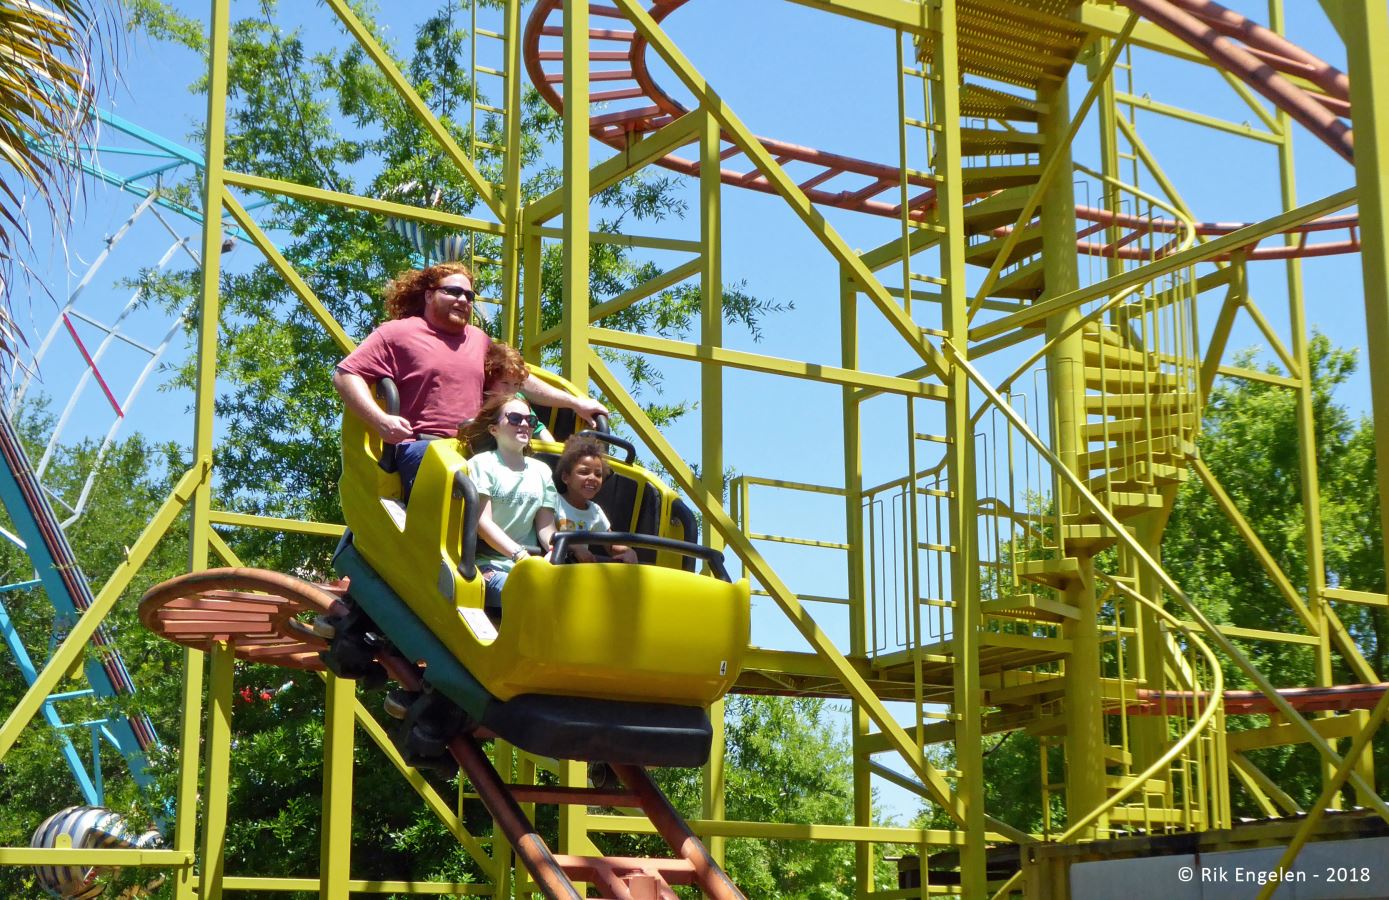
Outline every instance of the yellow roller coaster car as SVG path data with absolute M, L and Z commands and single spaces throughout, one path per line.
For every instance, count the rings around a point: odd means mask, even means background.
M 746 580 L 729 582 L 719 553 L 693 543 L 694 519 L 670 488 L 634 463 L 632 447 L 607 434 L 597 435 L 626 456 L 607 460 L 613 472 L 597 499 L 619 531 L 609 535 L 581 535 L 585 543 L 617 542 L 634 546 L 643 564 L 554 564 L 542 558 L 527 558 L 515 566 L 502 594 L 503 620 L 495 625 L 483 610 L 483 580 L 474 562 L 478 500 L 463 447 L 454 439 L 435 439 L 426 450 L 406 507 L 390 449 L 349 412 L 343 420 L 341 500 L 348 530 L 335 558 L 337 570 L 351 579 L 348 600 L 361 620 L 339 622 L 327 662 L 342 674 L 362 674 L 372 640 L 388 640 L 409 659 L 419 662 L 431 690 L 445 693 L 463 715 L 437 713 L 437 698 L 420 698 L 426 713 L 407 717 L 407 727 L 437 737 L 443 718 L 463 727 L 482 727 L 534 752 L 569 758 L 657 765 L 697 765 L 708 753 L 709 728 L 705 708 L 729 690 L 738 675 L 749 637 L 749 590 Z M 541 459 L 559 453 L 560 444 L 535 442 Z M 377 388 L 389 410 L 394 387 L 387 380 Z M 566 427 L 551 411 L 542 410 L 560 435 Z M 698 560 L 707 562 L 711 575 L 693 572 Z M 567 383 L 545 372 L 544 379 L 572 391 Z

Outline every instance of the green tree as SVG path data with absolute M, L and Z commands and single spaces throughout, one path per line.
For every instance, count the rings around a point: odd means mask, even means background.
M 1202 456 L 1290 580 L 1305 598 L 1308 579 L 1305 510 L 1302 502 L 1295 394 L 1272 384 L 1250 380 L 1223 379 L 1212 392 L 1205 411 L 1200 445 Z M 1314 334 L 1309 351 L 1327 583 L 1368 591 L 1384 591 L 1372 423 L 1368 418 L 1356 419 L 1334 394 L 1356 370 L 1355 352 L 1334 348 L 1325 336 Z M 1192 480 L 1183 486 L 1164 537 L 1164 565 L 1217 622 L 1244 627 L 1302 633 L 1301 622 L 1234 528 L 1200 484 Z M 1299 745 L 1262 750 L 1250 757 L 1299 802 L 1311 802 L 1320 788 L 1319 762 L 1310 747 Z M 1248 642 L 1241 645 L 1250 658 L 1282 687 L 1315 684 L 1315 659 L 1310 647 L 1286 643 Z M 1341 605 L 1336 608 L 1371 666 L 1382 673 L 1386 662 L 1389 616 L 1382 608 Z M 1226 665 L 1227 684 L 1232 688 L 1251 687 L 1241 673 Z M 1337 654 L 1334 675 L 1339 684 L 1356 680 Z M 1232 718 L 1231 728 L 1264 725 L 1263 717 Z M 1250 351 L 1237 358 L 1237 366 L 1258 367 L 1258 358 Z M 1375 748 L 1380 778 L 1388 770 L 1382 748 Z M 1256 815 L 1253 805 L 1243 805 L 1236 811 Z

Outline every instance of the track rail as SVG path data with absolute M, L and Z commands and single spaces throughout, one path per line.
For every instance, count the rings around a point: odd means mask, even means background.
M 576 882 L 597 884 L 611 900 L 679 900 L 671 885 L 696 885 L 710 900 L 746 900 L 642 767 L 627 765 L 612 766 L 623 787 L 619 789 L 518 785 L 505 782 L 480 747 L 478 734 L 462 733 L 450 739 L 447 746 L 542 894 L 549 900 L 580 900 Z M 206 650 L 216 641 L 229 644 L 239 659 L 319 672 L 326 669 L 318 654 L 329 645 L 311 630 L 309 618 L 343 613 L 340 584 L 315 585 L 278 572 L 249 568 L 208 570 L 175 577 L 148 590 L 140 602 L 140 620 L 152 631 L 178 643 Z M 647 816 L 673 853 L 670 858 L 592 857 L 554 854 L 521 808 L 520 803 L 576 804 L 638 809 Z M 387 648 L 377 660 L 406 691 L 422 689 L 418 667 Z
M 1279 35 L 1209 0 L 1120 0 L 1124 4 L 1185 41 L 1272 101 L 1349 161 L 1352 157 L 1351 130 L 1342 117 L 1350 115 L 1348 76 Z M 690 111 L 655 81 L 645 56 L 648 45 L 616 7 L 590 2 L 591 86 L 591 135 L 613 149 L 623 150 L 634 136 L 656 131 Z M 763 137 L 757 138 L 780 165 L 798 164 L 799 189 L 816 205 L 890 218 L 900 217 L 902 204 L 881 199 L 900 189 L 900 167 Z M 1173 234 L 1183 226 L 1174 220 L 1122 215 L 1078 205 L 1077 251 L 1090 256 L 1145 261 L 1155 257 L 1140 238 L 1153 234 Z M 563 52 L 555 42 L 562 38 L 563 0 L 539 0 L 524 30 L 523 51 L 527 72 L 542 97 L 557 111 L 562 111 Z M 1243 256 L 1250 261 L 1304 258 L 1359 252 L 1358 215 L 1322 219 L 1282 233 L 1297 238 L 1290 244 L 1246 247 Z M 776 190 L 748 160 L 737 166 L 742 151 L 734 145 L 723 150 L 720 178 L 725 185 L 771 194 Z M 908 201 L 913 219 L 924 219 L 936 203 L 933 179 L 914 173 L 907 180 L 914 193 Z M 699 175 L 699 162 L 673 152 L 657 160 L 660 166 L 687 175 Z M 1242 228 L 1248 223 L 1200 222 L 1196 233 L 1212 238 Z M 656 0 L 649 9 L 658 24 L 690 0 Z M 1116 224 L 1125 233 L 1110 242 L 1091 238 Z M 1301 88 L 1286 76 L 1295 76 L 1320 88 L 1322 92 Z M 1340 239 L 1313 241 L 1313 235 L 1342 232 Z M 991 231 L 996 236 L 1007 235 L 1008 227 Z

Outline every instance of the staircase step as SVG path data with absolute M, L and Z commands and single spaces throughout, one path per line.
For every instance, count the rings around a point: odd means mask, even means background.
M 1000 277 L 998 281 L 990 292 L 990 296 L 1014 299 L 1035 299 L 1040 296 L 1045 287 L 1045 273 L 1043 260 L 1039 256 Z
M 1041 560 L 1026 560 L 1019 563 L 1017 571 L 1019 576 L 1030 581 L 1056 588 L 1063 587 L 1066 583 L 1079 577 L 1079 560 L 1073 556 L 1053 559 Z
M 1140 794 L 1131 795 L 1135 797 L 1142 795 L 1166 795 L 1169 786 L 1167 782 L 1159 778 L 1150 778 L 1144 783 L 1144 787 L 1140 789 Z M 1125 788 L 1134 780 L 1131 776 L 1123 775 L 1106 775 L 1106 782 L 1108 787 L 1113 793 Z
M 1165 506 L 1165 500 L 1161 494 L 1153 492 L 1099 491 L 1095 495 L 1118 519 L 1123 519 L 1151 511 L 1161 509 Z
M 1013 596 L 984 601 L 980 605 L 980 612 L 985 615 L 1031 621 L 1058 622 L 1077 619 L 1077 611 L 1073 606 L 1033 594 L 1020 594 Z
M 1126 491 L 1142 490 L 1149 486 L 1157 484 L 1178 484 L 1186 481 L 1190 475 L 1186 467 L 1138 461 L 1121 469 L 1113 470 L 1089 480 L 1088 486 L 1092 493 L 1109 490 Z
M 1083 336 L 1084 356 L 1087 365 L 1112 367 L 1127 366 L 1133 368 L 1144 369 L 1154 367 L 1156 362 L 1144 350 L 1131 348 L 1103 340 L 1099 334 L 1090 333 Z M 1115 341 L 1120 341 L 1118 335 L 1114 335 Z
M 1004 264 L 1006 266 L 1035 255 L 1040 252 L 1044 239 L 1043 233 L 1040 223 L 1034 223 L 1025 227 L 1022 234 L 1013 245 Z M 982 267 L 991 267 L 1008 239 L 1006 235 L 979 242 L 966 247 L 965 258 L 967 263 Z
M 1173 414 L 1193 411 L 1196 406 L 1195 397 L 1188 392 L 1177 389 L 1157 392 L 1110 392 L 1088 395 L 1084 398 L 1085 412 L 1117 416 L 1150 416 L 1155 413 Z
M 1082 432 L 1086 439 L 1091 442 L 1117 439 L 1128 436 L 1154 436 L 1177 433 L 1190 434 L 1194 432 L 1199 420 L 1197 414 L 1193 412 L 1169 413 L 1151 417 L 1134 417 L 1093 422 L 1084 426 Z
M 1184 386 L 1186 380 L 1181 376 L 1142 369 L 1132 369 L 1092 366 L 1087 365 L 1084 370 L 1086 385 L 1090 389 L 1114 392 L 1134 388 L 1168 391 Z
M 999 191 L 972 203 L 964 208 L 964 220 L 969 234 L 1014 224 L 1031 191 L 1030 186 L 1022 186 Z
M 1091 321 L 1083 325 L 1082 332 L 1087 339 L 1098 340 L 1109 346 L 1120 348 L 1130 349 L 1130 346 L 1116 329 L 1112 327 L 1102 326 L 1099 322 Z
M 962 168 L 962 186 L 966 193 L 981 193 L 999 190 L 1006 188 L 1036 183 L 1042 168 L 1038 165 L 999 165 L 997 166 L 971 166 Z
M 1148 460 L 1170 464 L 1179 464 L 1183 458 L 1195 456 L 1197 452 L 1195 445 L 1175 435 L 1165 435 L 1143 440 L 1133 440 L 1104 446 L 1081 455 L 1078 460 L 1078 464 L 1088 470 L 1103 468 L 1110 469 L 1121 467 L 1135 461 Z
M 1096 522 L 1078 521 L 1062 526 L 1062 533 L 1067 550 L 1083 550 L 1092 555 L 1115 544 L 1118 538 L 1107 526 Z
M 1035 132 L 1012 131 L 999 129 L 973 128 L 959 128 L 962 156 L 999 155 L 1038 153 L 1043 142 L 1042 135 Z
M 1049 103 L 974 84 L 966 84 L 960 92 L 960 117 L 965 118 L 975 117 L 1017 121 L 1035 122 L 1049 110 Z

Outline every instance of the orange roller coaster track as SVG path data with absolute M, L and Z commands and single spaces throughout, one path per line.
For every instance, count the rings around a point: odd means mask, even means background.
M 1121 0 L 1126 6 L 1180 38 L 1256 90 L 1303 125 L 1346 160 L 1353 159 L 1349 111 L 1349 78 L 1336 68 L 1248 18 L 1208 0 Z M 589 39 L 614 48 L 591 50 L 590 62 L 624 64 L 591 72 L 590 103 L 605 108 L 589 117 L 592 136 L 607 145 L 622 150 L 633 137 L 657 130 L 690 111 L 655 81 L 646 58 L 648 43 L 636 32 L 626 28 L 592 27 Z M 903 173 L 899 166 L 862 159 L 766 137 L 758 138 L 779 164 L 800 163 L 812 172 L 797 185 L 816 205 L 891 218 L 901 216 L 901 206 L 879 198 L 900 187 L 903 176 L 918 192 L 908 201 L 913 219 L 925 219 L 937 202 L 933 179 L 923 174 Z M 1163 256 L 1163 248 L 1142 247 L 1143 236 L 1176 234 L 1183 226 L 1174 220 L 1112 213 L 1103 209 L 1077 205 L 1076 216 L 1084 224 L 1077 235 L 1077 251 L 1088 256 L 1144 261 Z M 548 43 L 561 40 L 563 0 L 539 0 L 525 27 L 523 50 L 529 76 L 548 104 L 563 112 L 561 49 Z M 1280 233 L 1297 237 L 1293 243 L 1243 248 L 1247 260 L 1306 258 L 1359 252 L 1358 215 L 1324 218 Z M 750 163 L 745 170 L 720 167 L 723 184 L 771 194 L 777 191 Z M 658 161 L 661 166 L 691 176 L 699 175 L 700 163 L 671 152 Z M 1201 237 L 1216 237 L 1242 228 L 1246 223 L 1199 222 L 1195 230 Z M 649 10 L 659 24 L 690 0 L 657 0 Z M 615 7 L 590 3 L 592 17 L 626 23 L 625 17 Z M 1110 241 L 1089 240 L 1093 234 L 1117 228 L 1124 234 Z M 1344 231 L 1343 239 L 1312 242 L 1310 235 Z M 724 149 L 720 160 L 728 163 L 743 152 L 735 145 Z M 989 232 L 1004 237 L 1012 228 L 1005 225 Z M 1300 86 L 1293 78 L 1320 88 L 1321 92 Z M 851 185 L 834 191 L 830 183 Z

